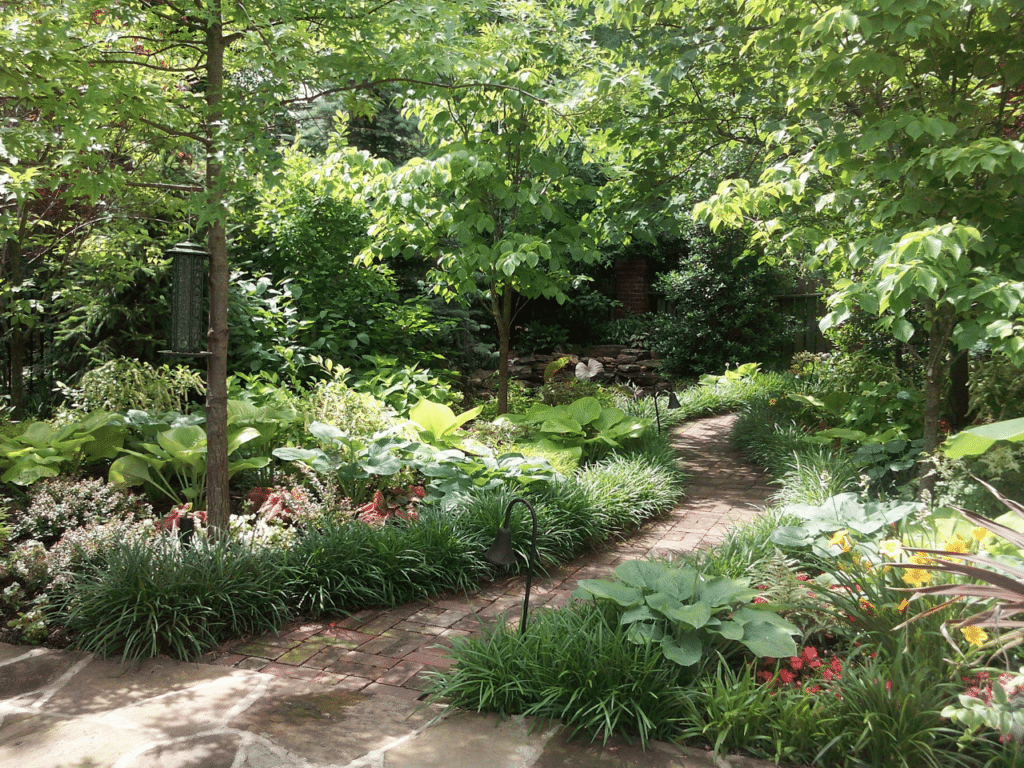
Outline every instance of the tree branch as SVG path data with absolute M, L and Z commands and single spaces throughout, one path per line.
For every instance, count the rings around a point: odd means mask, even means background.
M 170 135 L 177 136 L 195 141 L 207 148 L 211 148 L 213 144 L 212 140 L 199 134 L 174 129 L 160 124 L 145 117 L 139 116 L 137 119 L 142 123 Z
M 151 182 L 138 182 L 125 180 L 125 185 L 130 187 L 149 188 L 171 191 L 178 191 L 192 193 L 199 193 L 204 191 L 204 187 L 196 185 L 178 184 Z

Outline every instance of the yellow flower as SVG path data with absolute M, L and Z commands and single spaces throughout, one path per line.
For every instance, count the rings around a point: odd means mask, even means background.
M 777 403 L 777 399 L 773 399 L 770 399 L 769 404 L 771 406 L 775 406 Z
M 852 547 L 852 542 L 847 529 L 842 529 L 833 534 L 828 543 L 828 547 L 837 546 L 841 548 L 843 553 L 849 552 Z
M 898 558 L 902 552 L 902 548 L 900 540 L 896 539 L 890 539 L 879 542 L 878 547 L 879 554 L 881 554 L 894 559 Z
M 963 554 L 971 552 L 970 544 L 957 533 L 954 538 L 946 539 L 943 544 L 943 548 L 947 551 L 950 552 Z
M 907 608 L 909 604 L 909 600 L 905 598 L 897 607 L 897 610 L 901 612 Z
M 984 540 L 988 536 L 990 532 L 985 528 L 980 526 L 972 529 L 971 533 L 973 538 L 980 542 Z
M 968 642 L 973 645 L 979 646 L 986 642 L 989 638 L 986 632 L 981 628 L 977 626 L 969 626 L 961 628 L 961 631 Z
M 921 569 L 906 569 L 903 574 L 903 579 L 906 584 L 913 586 L 923 586 L 932 582 L 932 575 L 929 571 Z M 913 561 L 917 561 L 916 556 Z

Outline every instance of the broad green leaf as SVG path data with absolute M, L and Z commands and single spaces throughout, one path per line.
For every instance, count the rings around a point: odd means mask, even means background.
M 602 415 L 602 408 L 599 401 L 595 398 L 591 397 L 585 397 L 572 402 L 567 407 L 568 411 L 574 421 L 581 425 L 589 424 L 597 420 Z
M 681 602 L 690 600 L 694 594 L 698 582 L 700 578 L 696 570 L 685 567 L 681 568 L 666 567 L 656 586 L 657 590 L 670 594 Z
M 315 458 L 321 458 L 325 456 L 324 452 L 319 449 L 308 449 L 293 447 L 280 447 L 275 449 L 271 452 L 274 456 L 284 461 L 299 461 L 308 464 Z
M 0 479 L 1 481 L 27 486 L 32 484 L 38 480 L 47 477 L 55 477 L 59 475 L 59 464 L 63 459 L 59 457 L 40 457 L 33 455 L 21 459 L 7 470 Z
M 667 635 L 661 640 L 661 648 L 665 658 L 683 667 L 692 666 L 700 661 L 703 651 L 701 640 L 697 632 L 685 634 L 678 639 Z
M 638 622 L 649 622 L 657 620 L 660 618 L 649 609 L 647 605 L 640 605 L 625 610 L 620 617 L 620 625 L 626 625 Z
M 689 605 L 682 605 L 673 598 L 658 600 L 651 600 L 657 596 L 653 595 L 647 597 L 647 602 L 652 608 L 660 611 L 673 622 L 681 622 L 695 629 L 699 629 L 705 626 L 711 618 L 712 614 L 711 608 L 705 602 L 700 602 Z
M 718 576 L 702 584 L 698 584 L 697 591 L 697 596 L 700 601 L 712 607 L 727 605 L 737 601 L 744 601 L 757 594 L 756 590 L 751 590 L 746 580 L 731 579 L 724 576 Z
M 443 404 L 424 399 L 419 401 L 410 411 L 409 415 L 410 419 L 431 436 L 434 442 L 440 441 L 445 434 L 455 429 L 457 425 L 455 413 L 447 406 Z
M 724 638 L 737 641 L 742 640 L 744 633 L 744 625 L 738 622 L 729 620 L 725 620 L 720 622 L 713 630 L 717 632 Z
M 949 438 L 942 444 L 941 449 L 946 456 L 952 459 L 981 455 L 991 448 L 997 441 L 1018 442 L 1024 441 L 1024 418 L 1010 420 L 969 428 Z
M 648 590 L 657 590 L 661 580 L 668 569 L 666 565 L 646 560 L 629 560 L 616 567 L 614 572 L 616 577 L 630 586 Z
M 315 420 L 309 427 L 309 431 L 312 436 L 325 441 L 342 440 L 346 438 L 346 434 L 335 426 L 326 424 Z
M 813 539 L 806 527 L 799 526 L 783 526 L 775 529 L 770 533 L 769 540 L 780 547 L 793 548 L 801 548 L 810 545 Z
M 586 579 L 577 583 L 580 589 L 596 598 L 610 600 L 623 607 L 627 608 L 639 605 L 643 602 L 643 595 L 642 590 L 616 582 L 602 580 Z
M 751 621 L 743 625 L 743 636 L 741 642 L 758 657 L 784 658 L 798 655 L 798 648 L 790 632 L 771 623 Z

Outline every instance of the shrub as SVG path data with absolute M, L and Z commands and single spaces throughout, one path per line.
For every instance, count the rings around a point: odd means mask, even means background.
M 285 564 L 286 582 L 291 605 L 314 616 L 341 613 L 369 605 L 395 605 L 421 598 L 448 589 L 468 589 L 486 568 L 482 561 L 482 551 L 475 552 L 472 544 L 458 536 L 448 517 L 423 509 L 417 521 L 379 528 L 354 520 L 327 522 L 315 528 L 303 531 L 288 550 Z
M 201 372 L 182 365 L 154 367 L 149 363 L 123 357 L 108 361 L 85 372 L 76 387 L 60 386 L 60 391 L 67 400 L 66 409 L 55 418 L 62 423 L 72 420 L 74 414 L 67 411 L 86 413 L 99 409 L 123 413 L 130 409 L 187 412 L 191 401 L 205 394 L 205 382 Z
M 934 667 L 919 662 L 915 654 L 899 653 L 891 657 L 880 655 L 873 659 L 860 659 L 860 663 L 847 665 L 841 680 L 834 689 L 838 699 L 833 711 L 832 739 L 821 747 L 813 762 L 832 765 L 841 760 L 845 765 L 910 768 L 946 768 L 975 764 L 971 755 L 960 752 L 955 745 L 960 732 L 946 724 L 941 714 L 944 707 L 954 699 L 957 688 L 950 679 L 937 678 Z
M 831 697 L 786 689 L 779 690 L 760 681 L 752 664 L 743 664 L 737 670 L 720 661 L 712 674 L 703 677 L 693 686 L 687 689 L 681 716 L 679 740 L 708 747 L 717 755 L 743 753 L 785 764 L 810 764 L 821 744 L 832 735 L 831 725 L 834 702 Z M 843 763 L 837 762 L 829 765 L 837 766 Z
M 128 492 L 124 488 L 108 484 L 98 479 L 72 478 L 49 478 L 33 486 L 28 509 L 12 523 L 10 530 L 13 538 L 31 538 L 54 542 L 70 530 L 89 524 L 106 522 L 115 518 L 140 519 L 152 516 L 152 509 L 145 500 Z
M 588 466 L 577 474 L 576 481 L 588 500 L 588 505 L 596 519 L 609 535 L 629 531 L 675 504 L 680 496 L 680 471 L 645 456 L 614 456 Z
M 1024 365 L 1013 364 L 1005 354 L 994 354 L 989 358 L 975 363 L 970 380 L 970 400 L 971 410 L 978 421 L 983 423 L 1000 421 L 1024 416 Z
M 774 305 L 773 296 L 781 291 L 782 277 L 775 268 L 758 264 L 756 255 L 746 253 L 747 237 L 738 231 L 714 234 L 703 224 L 691 224 L 687 233 L 687 250 L 674 271 L 661 275 L 654 287 L 663 293 L 673 309 L 671 314 L 658 315 L 653 322 L 652 347 L 663 358 L 665 370 L 676 375 L 690 376 L 724 368 L 731 361 L 771 361 L 789 332 L 789 323 Z
M 334 426 L 354 437 L 366 438 L 395 426 L 398 422 L 395 411 L 373 395 L 352 389 L 346 384 L 344 369 L 340 369 L 333 379 L 317 383 L 309 394 L 304 415 L 308 422 L 320 422 Z

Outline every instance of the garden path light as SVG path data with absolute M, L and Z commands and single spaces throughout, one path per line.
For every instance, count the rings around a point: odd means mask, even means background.
M 528 508 L 532 518 L 532 530 L 531 547 L 529 555 L 522 615 L 520 626 L 520 634 L 524 634 L 527 620 L 530 592 L 536 557 L 537 527 L 537 515 L 531 503 L 522 497 L 516 497 L 509 502 L 505 509 L 504 524 L 499 528 L 494 544 L 485 554 L 488 560 L 498 565 L 511 565 L 517 560 L 512 540 L 511 519 L 511 510 L 516 503 L 523 503 Z

